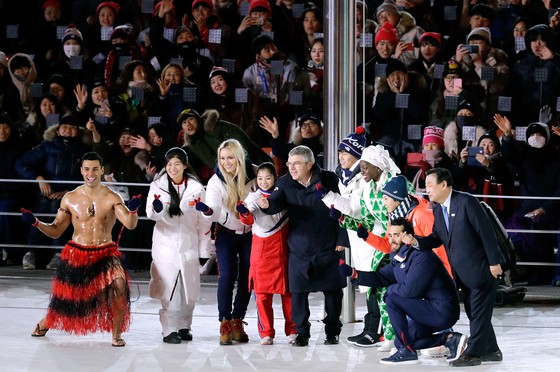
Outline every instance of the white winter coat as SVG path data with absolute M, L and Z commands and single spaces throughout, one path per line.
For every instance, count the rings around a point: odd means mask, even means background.
M 196 210 L 194 200 L 200 197 L 201 201 L 205 201 L 205 191 L 203 186 L 199 181 L 189 178 L 186 184 L 176 185 L 180 199 L 180 207 L 183 213 L 181 216 L 170 216 L 168 210 L 170 199 L 167 175 L 162 176 L 151 183 L 147 201 L 146 214 L 148 218 L 156 221 L 153 233 L 152 244 L 152 254 L 151 277 L 149 289 L 151 298 L 170 300 L 180 270 L 183 285 L 185 300 L 189 305 L 198 299 L 200 292 L 199 258 L 209 258 L 212 253 L 212 245 L 210 237 L 211 222 L 204 218 L 201 213 Z M 164 207 L 161 212 L 156 213 L 152 205 L 155 195 L 159 195 Z
M 246 233 L 251 231 L 251 227 L 243 225 L 237 215 L 236 211 L 227 208 L 228 201 L 228 197 L 225 184 L 219 176 L 218 174 L 214 174 L 209 180 L 207 185 L 206 204 L 213 210 L 213 214 L 205 218 L 211 221 L 215 222 L 230 230 Z M 258 189 L 254 179 L 247 182 L 245 188 L 247 194 Z
M 340 181 L 339 184 L 340 195 L 330 192 L 323 198 L 323 202 L 329 207 L 332 205 L 344 214 L 355 218 L 359 218 L 361 214 L 361 208 L 360 201 L 362 197 L 363 188 L 367 185 L 361 173 L 356 173 L 346 186 Z M 351 263 L 357 270 L 364 271 L 371 271 L 372 262 L 375 249 L 362 239 L 358 237 L 356 231 L 348 229 L 347 231 L 350 243 Z M 380 222 L 375 224 L 377 234 L 384 232 Z M 360 161 L 358 161 L 349 169 L 353 172 L 359 165 Z M 369 287 L 359 286 L 360 292 L 365 293 Z

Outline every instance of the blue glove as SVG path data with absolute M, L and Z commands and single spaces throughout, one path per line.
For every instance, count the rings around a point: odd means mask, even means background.
M 23 208 L 21 208 L 22 216 L 22 221 L 26 223 L 33 226 L 37 226 L 39 222 L 32 212 Z
M 334 219 L 340 221 L 341 221 L 342 215 L 342 213 L 333 206 L 335 205 L 331 205 L 329 211 L 329 216 Z
M 200 198 L 199 198 L 194 201 L 196 201 L 195 208 L 196 210 L 201 212 L 206 215 L 211 215 L 213 214 L 213 210 L 210 208 L 204 203 L 200 201 Z
M 316 198 L 321 199 L 327 194 L 328 190 L 324 189 L 321 183 L 317 183 L 315 186 L 314 194 Z
M 154 195 L 154 199 L 152 205 L 155 212 L 158 213 L 162 211 L 163 209 L 163 203 L 158 199 L 162 196 L 160 195 Z
M 357 277 L 357 272 L 355 268 L 353 268 L 345 263 L 345 260 L 341 259 L 339 261 L 339 271 L 341 275 L 347 277 L 351 277 L 351 279 L 356 279 Z
M 138 209 L 141 205 L 141 199 L 142 195 L 140 194 L 136 196 L 132 196 L 132 197 L 128 202 L 128 208 L 131 214 L 132 212 L 133 214 L 138 212 Z
M 239 201 L 236 206 L 236 211 L 238 212 L 242 215 L 245 215 L 250 212 L 249 211 L 244 205 L 242 201 Z
M 365 229 L 361 223 L 358 226 L 357 231 L 356 231 L 358 236 L 364 240 L 366 240 L 367 239 L 369 235 L 369 231 L 366 228 Z

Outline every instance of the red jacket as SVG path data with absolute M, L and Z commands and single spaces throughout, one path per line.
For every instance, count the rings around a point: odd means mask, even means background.
M 416 197 L 419 204 L 414 208 L 410 212 L 407 216 L 407 219 L 412 222 L 415 235 L 422 236 L 427 236 L 431 234 L 434 222 L 434 218 L 432 210 L 428 201 L 424 198 Z M 371 233 L 370 233 L 366 241 L 376 249 L 385 253 L 391 253 L 391 247 L 387 237 L 383 238 Z M 433 250 L 440 259 L 444 265 L 451 277 L 453 277 L 452 271 L 443 245 L 433 249 Z

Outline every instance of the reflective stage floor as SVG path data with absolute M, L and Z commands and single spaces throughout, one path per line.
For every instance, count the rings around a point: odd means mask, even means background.
M 217 319 L 216 284 L 210 282 L 203 284 L 202 297 L 195 310 L 192 331 L 195 340 L 177 345 L 163 344 L 158 314 L 159 301 L 147 297 L 147 273 L 133 274 L 135 280 L 131 286 L 132 308 L 133 316 L 130 332 L 122 335 L 128 344 L 123 348 L 112 348 L 110 334 L 96 334 L 85 336 L 74 336 L 52 330 L 43 338 L 32 338 L 30 334 L 38 320 L 43 317 L 48 304 L 51 272 L 43 271 L 26 272 L 19 270 L 0 268 L 0 316 L 2 320 L 0 334 L 1 353 L 0 370 L 7 371 L 168 371 L 174 370 L 223 371 L 411 371 L 437 371 L 458 370 L 448 366 L 445 360 L 420 357 L 421 364 L 409 366 L 386 366 L 379 363 L 380 359 L 389 355 L 375 349 L 359 348 L 345 342 L 346 337 L 361 332 L 362 323 L 344 324 L 339 345 L 327 346 L 323 344 L 324 333 L 322 325 L 322 294 L 310 295 L 311 313 L 311 339 L 308 347 L 298 348 L 288 345 L 284 335 L 279 298 L 275 298 L 275 310 L 277 335 L 274 346 L 261 346 L 256 327 L 256 312 L 253 298 L 246 319 L 250 343 L 220 346 L 218 342 L 219 324 Z M 529 298 L 523 304 L 495 309 L 493 323 L 504 358 L 504 362 L 463 369 L 470 371 L 556 371 L 560 369 L 560 309 L 557 301 L 533 300 Z M 356 318 L 361 318 L 366 310 L 363 296 L 356 292 Z M 463 311 L 460 320 L 454 328 L 459 332 L 468 332 L 467 319 Z

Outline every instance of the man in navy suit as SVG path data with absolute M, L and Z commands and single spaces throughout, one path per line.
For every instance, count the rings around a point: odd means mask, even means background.
M 426 237 L 406 235 L 402 241 L 421 250 L 429 250 L 443 244 L 446 250 L 458 288 L 463 291 L 465 310 L 470 322 L 470 335 L 466 351 L 455 361 L 450 363 L 454 366 L 472 366 L 487 362 L 498 362 L 502 360 L 502 354 L 498 346 L 491 321 L 498 282 L 498 276 L 502 274 L 501 263 L 505 262 L 500 250 L 489 219 L 476 198 L 469 194 L 452 190 L 453 180 L 449 171 L 442 168 L 434 168 L 426 172 L 426 191 L 431 202 L 437 203 L 434 208 L 434 225 L 432 234 Z
M 386 358 L 381 359 L 380 364 L 418 364 L 417 349 L 424 349 L 442 345 L 446 345 L 450 352 L 449 361 L 457 360 L 464 351 L 467 341 L 467 336 L 453 332 L 435 333 L 441 330 L 451 328 L 459 318 L 459 301 L 454 283 L 440 260 L 433 251 L 419 251 L 408 245 L 403 244 L 402 236 L 414 234 L 413 223 L 402 217 L 393 220 L 387 230 L 386 235 L 391 246 L 391 262 L 377 272 L 358 271 L 341 261 L 339 268 L 342 275 L 351 277 L 353 283 L 374 288 L 388 287 L 385 299 L 388 313 L 396 335 L 395 342 L 397 352 Z

